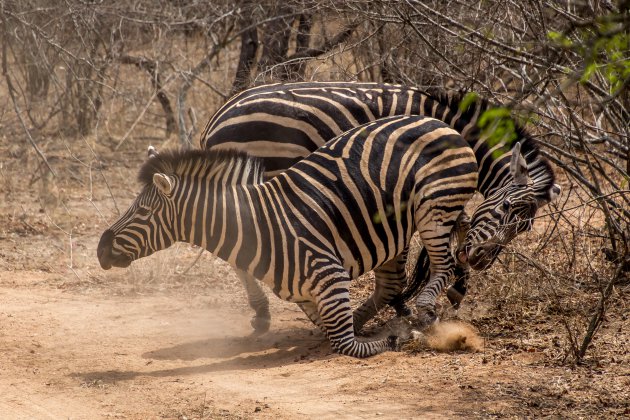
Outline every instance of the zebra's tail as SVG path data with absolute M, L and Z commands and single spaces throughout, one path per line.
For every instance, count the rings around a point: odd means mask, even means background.
M 429 280 L 430 276 L 430 261 L 426 248 L 422 247 L 418 256 L 417 262 L 406 286 L 399 295 L 395 297 L 390 303 L 391 306 L 395 308 L 398 313 L 404 312 L 407 302 L 416 297 Z

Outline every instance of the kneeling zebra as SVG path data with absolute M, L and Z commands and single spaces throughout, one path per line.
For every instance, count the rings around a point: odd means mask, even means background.
M 395 339 L 359 341 L 355 338 L 349 295 L 350 280 L 395 258 L 406 249 L 414 232 L 418 232 L 430 259 L 430 282 L 443 286 L 455 268 L 449 241 L 452 228 L 477 186 L 477 163 L 473 151 L 457 132 L 438 120 L 418 116 L 398 117 L 384 118 L 355 128 L 333 139 L 285 172 L 264 183 L 262 161 L 240 152 L 203 150 L 169 152 L 150 157 L 140 170 L 142 190 L 126 213 L 102 235 L 97 253 L 103 269 L 129 266 L 132 261 L 168 247 L 176 241 L 185 241 L 202 247 L 265 283 L 281 298 L 296 303 L 324 330 L 334 349 L 345 356 L 366 357 L 394 348 Z

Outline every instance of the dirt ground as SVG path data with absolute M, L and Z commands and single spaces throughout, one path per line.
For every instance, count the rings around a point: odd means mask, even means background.
M 184 419 L 234 418 L 257 419 L 334 418 L 519 418 L 523 417 L 618 418 L 630 416 L 630 349 L 626 305 L 628 287 L 616 289 L 613 305 L 585 364 L 576 366 L 566 362 L 566 338 L 558 315 L 563 311 L 540 302 L 518 312 L 504 305 L 479 282 L 471 291 L 459 313 L 446 312 L 444 318 L 459 318 L 477 327 L 484 343 L 480 352 L 390 352 L 364 360 L 335 355 L 326 341 L 295 306 L 270 296 L 273 320 L 270 332 L 260 336 L 251 336 L 250 315 L 241 286 L 230 267 L 206 253 L 182 244 L 137 262 L 127 269 L 100 270 L 95 251 L 100 234 L 115 218 L 116 206 L 123 212 L 136 191 L 135 176 L 145 144 L 129 145 L 129 151 L 109 154 L 86 145 L 46 150 L 59 176 L 55 179 L 40 176 L 33 153 L 7 145 L 0 150 L 0 417 L 10 419 L 40 419 L 155 418 Z M 370 292 L 370 276 L 364 277 L 352 292 L 357 299 Z M 495 271 L 480 276 L 490 284 Z

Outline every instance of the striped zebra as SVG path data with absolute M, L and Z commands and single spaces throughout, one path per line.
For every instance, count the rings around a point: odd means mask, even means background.
M 298 304 L 314 323 L 324 330 L 334 350 L 348 356 L 365 357 L 395 348 L 396 338 L 359 341 L 355 338 L 349 295 L 350 280 L 391 260 L 401 254 L 417 230 L 431 260 L 431 281 L 443 285 L 454 270 L 455 261 L 450 246 L 451 230 L 476 188 L 478 169 L 473 151 L 457 132 L 439 120 L 417 116 L 395 116 L 359 126 L 335 138 L 283 173 L 263 183 L 263 161 L 239 151 L 199 150 L 160 153 L 149 158 L 140 171 L 141 192 L 123 216 L 103 233 L 96 252 L 102 268 L 125 267 L 135 260 L 167 247 L 176 241 L 184 241 L 200 246 L 265 283 L 281 298 Z
M 478 189 L 485 197 L 489 197 L 509 181 L 509 148 L 517 141 L 521 142 L 526 158 L 535 174 L 553 179 L 553 171 L 539 159 L 537 146 L 524 130 L 517 126 L 517 139 L 513 142 L 490 142 L 487 137 L 482 137 L 477 124 L 479 118 L 490 106 L 485 100 L 476 100 L 465 109 L 460 108 L 464 94 L 445 93 L 437 89 L 420 90 L 416 88 L 387 84 L 342 82 L 302 82 L 298 83 L 264 85 L 252 88 L 233 97 L 213 115 L 200 137 L 201 147 L 211 149 L 240 149 L 263 159 L 267 178 L 277 175 L 303 159 L 328 140 L 356 126 L 384 117 L 398 115 L 425 115 L 444 121 L 459 132 L 474 150 L 480 170 Z M 425 278 L 417 277 L 417 283 L 410 285 L 403 295 L 393 299 L 393 290 L 400 290 L 400 283 L 406 284 L 406 250 L 388 264 L 375 270 L 376 289 L 368 301 L 358 309 L 358 317 L 355 325 L 358 329 L 381 308 L 390 302 L 399 314 L 407 311 L 404 304 L 426 280 L 429 261 L 426 251 L 422 249 L 417 270 L 425 271 Z M 269 327 L 268 300 L 255 279 L 240 272 L 240 277 L 246 287 L 251 305 L 256 312 L 251 324 L 262 331 Z M 459 305 L 466 290 L 466 271 L 458 271 L 459 280 L 447 290 L 447 295 L 455 307 Z M 433 307 L 440 290 L 434 288 L 421 305 L 425 308 L 427 324 L 436 319 Z M 548 183 L 541 183 L 537 190 L 543 203 L 550 191 L 544 191 Z M 533 168 L 541 166 L 543 175 Z

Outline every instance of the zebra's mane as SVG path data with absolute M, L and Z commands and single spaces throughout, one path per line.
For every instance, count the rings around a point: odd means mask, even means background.
M 555 175 L 551 165 L 546 158 L 540 155 L 540 149 L 538 143 L 519 122 L 513 119 L 516 137 L 510 146 L 510 150 L 516 142 L 521 142 L 521 151 L 528 165 L 528 170 L 531 178 L 534 182 L 537 195 L 547 195 L 555 181 Z M 462 90 L 455 92 L 433 87 L 421 91 L 442 106 L 449 109 L 454 113 L 459 109 L 461 103 L 469 92 Z M 488 99 L 477 96 L 473 102 L 466 109 L 462 111 L 459 120 L 467 122 L 472 121 L 482 115 L 484 111 L 501 106 L 490 102 Z M 479 129 L 477 126 L 471 135 L 479 136 Z
M 226 184 L 252 184 L 262 182 L 264 170 L 261 159 L 252 156 L 242 151 L 232 150 L 174 149 L 161 152 L 155 156 L 148 158 L 139 171 L 138 180 L 144 186 L 152 184 L 154 174 L 161 173 L 182 177 L 191 177 L 202 178 L 208 176 L 213 178 L 221 177 Z

